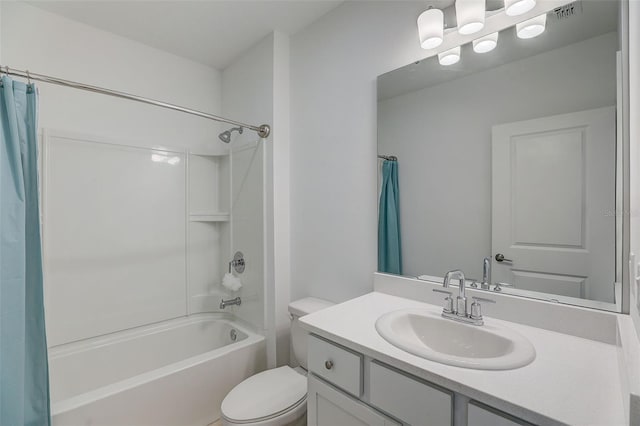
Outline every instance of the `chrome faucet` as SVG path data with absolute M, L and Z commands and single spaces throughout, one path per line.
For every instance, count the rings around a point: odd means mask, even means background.
M 471 313 L 467 311 L 466 285 L 464 273 L 460 270 L 451 270 L 445 275 L 443 283 L 443 288 L 449 288 L 451 279 L 456 277 L 460 280 L 459 285 L 459 294 L 456 300 L 455 306 L 451 297 L 452 293 L 451 291 L 437 289 L 433 289 L 433 291 L 447 294 L 442 314 L 444 318 L 452 319 L 457 321 L 475 325 L 483 325 L 484 323 L 481 311 L 480 301 L 494 303 L 496 301 L 479 297 L 472 297 L 474 301 L 471 306 Z
M 222 299 L 220 305 L 220 309 L 224 309 L 228 306 L 233 305 L 241 305 L 241 298 L 239 297 L 235 297 L 237 298 L 226 300 Z
M 443 285 L 444 288 L 448 288 L 450 284 L 450 280 L 455 277 L 459 278 L 459 294 L 456 300 L 456 311 L 458 316 L 467 317 L 467 309 L 466 286 L 466 281 L 464 273 L 460 270 L 453 270 L 448 272 L 447 272 L 444 278 Z
M 484 290 L 490 290 L 491 282 L 491 260 L 489 257 L 485 257 L 483 261 L 483 277 L 480 288 Z

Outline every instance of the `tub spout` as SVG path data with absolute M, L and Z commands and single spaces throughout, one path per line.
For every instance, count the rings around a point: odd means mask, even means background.
M 220 309 L 224 309 L 228 306 L 233 305 L 241 305 L 241 298 L 239 297 L 235 297 L 237 298 L 226 300 L 222 299 L 220 305 Z

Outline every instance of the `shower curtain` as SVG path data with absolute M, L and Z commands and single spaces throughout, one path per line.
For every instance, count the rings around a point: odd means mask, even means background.
M 398 170 L 397 161 L 384 160 L 382 167 L 382 178 L 379 208 L 378 239 L 378 271 L 396 274 L 402 274 L 401 240 L 399 214 L 399 201 Z
M 0 83 L 0 298 L 0 425 L 23 425 L 46 426 L 50 424 L 48 369 L 44 317 L 42 260 L 39 215 L 37 163 L 37 96 L 33 85 L 16 82 L 5 76 Z

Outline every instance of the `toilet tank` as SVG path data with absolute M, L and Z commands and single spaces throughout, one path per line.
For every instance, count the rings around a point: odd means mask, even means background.
M 300 365 L 306 370 L 307 368 L 307 337 L 308 333 L 300 326 L 298 319 L 302 316 L 315 312 L 333 305 L 334 303 L 321 299 L 310 297 L 290 302 L 288 309 L 291 316 L 291 339 L 294 355 Z

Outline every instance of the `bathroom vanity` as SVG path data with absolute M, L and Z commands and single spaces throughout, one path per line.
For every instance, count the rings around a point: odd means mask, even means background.
M 618 315 L 593 311 L 594 318 L 588 318 L 588 309 L 562 307 L 505 296 L 498 297 L 498 304 L 486 309 L 485 326 L 507 328 L 525 337 L 535 347 L 536 357 L 531 363 L 521 368 L 500 370 L 486 370 L 457 367 L 419 357 L 396 347 L 380 336 L 375 327 L 377 319 L 390 312 L 407 309 L 438 313 L 443 309 L 437 303 L 441 295 L 431 295 L 431 285 L 421 283 L 407 283 L 410 279 L 378 275 L 377 291 L 302 318 L 302 326 L 312 333 L 309 339 L 308 424 L 312 426 L 337 425 L 438 425 L 473 426 L 586 424 L 613 425 L 627 424 L 623 396 L 621 366 L 617 363 L 619 347 L 616 341 Z M 391 294 L 380 281 L 405 280 L 396 288 L 412 289 L 413 294 L 406 293 L 401 297 Z M 491 315 L 508 316 L 510 301 L 522 312 L 521 319 L 528 324 L 496 319 Z M 537 314 L 546 318 L 536 325 L 527 312 L 536 308 L 542 306 Z M 572 328 L 592 329 L 592 334 L 571 333 Z M 559 319 L 565 326 L 555 329 L 548 325 Z M 568 311 L 546 312 L 547 308 L 562 308 Z M 525 309 L 518 303 L 531 303 Z

